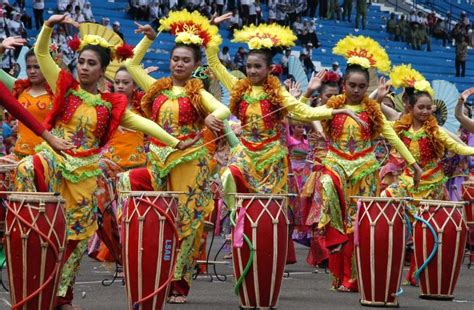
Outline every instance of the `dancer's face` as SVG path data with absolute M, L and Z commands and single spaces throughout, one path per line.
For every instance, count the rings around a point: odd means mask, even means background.
M 367 91 L 369 83 L 365 75 L 361 72 L 351 72 L 347 77 L 344 82 L 345 90 L 346 95 L 350 102 L 355 104 L 360 103 Z
M 246 64 L 246 72 L 249 79 L 252 85 L 259 86 L 263 85 L 263 84 L 267 78 L 271 71 L 271 66 L 268 65 L 264 55 L 255 53 L 256 54 L 249 54 Z
M 135 89 L 135 85 L 132 78 L 128 72 L 124 70 L 121 70 L 116 73 L 114 81 L 114 88 L 115 92 L 124 94 L 128 97 L 130 97 Z
M 77 69 L 78 73 L 78 77 L 81 84 L 88 85 L 92 85 L 99 82 L 100 78 L 104 75 L 104 70 L 101 65 L 99 55 L 95 51 L 89 50 L 84 50 L 80 55 L 78 59 Z
M 178 47 L 174 49 L 174 50 L 171 56 L 170 63 L 170 71 L 173 77 L 174 78 L 179 81 L 184 81 L 190 78 L 193 72 L 199 65 L 199 61 L 195 59 L 195 56 L 191 48 L 183 47 Z
M 31 56 L 27 58 L 26 63 L 26 70 L 27 76 L 30 81 L 32 85 L 39 85 L 44 83 L 45 79 L 35 56 Z
M 337 96 L 339 94 L 339 90 L 338 87 L 333 87 L 329 86 L 324 89 L 324 90 L 320 95 L 320 105 L 325 105 L 329 99 L 330 98 L 333 96 Z
M 423 123 L 431 116 L 433 112 L 433 108 L 432 101 L 428 96 L 420 96 L 413 107 L 412 113 L 413 111 L 413 118 L 417 120 L 418 122 Z

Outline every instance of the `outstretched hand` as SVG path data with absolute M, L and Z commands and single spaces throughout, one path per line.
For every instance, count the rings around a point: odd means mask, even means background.
M 19 46 L 23 46 L 26 42 L 26 40 L 18 36 L 14 36 L 16 37 L 8 37 L 3 40 L 0 44 L 0 49 L 13 49 Z
M 155 31 L 153 29 L 151 25 L 141 25 L 140 23 L 136 22 L 133 23 L 137 26 L 137 29 L 135 29 L 135 33 L 137 34 L 139 33 L 145 35 L 148 39 L 153 40 L 155 39 L 157 35 Z
M 326 74 L 326 70 L 322 70 L 318 72 L 319 73 L 313 72 L 307 88 L 309 92 L 314 93 L 314 92 L 319 90 L 322 84 L 322 82 Z
M 79 28 L 80 24 L 69 16 L 64 14 L 62 15 L 52 15 L 45 23 L 48 27 L 52 27 L 56 25 L 57 24 L 69 24 L 77 28 Z
M 223 130 L 224 126 L 224 122 L 213 115 L 211 114 L 209 114 L 205 119 L 205 123 L 207 127 L 216 132 L 219 132 Z
M 299 82 L 291 81 L 290 82 L 288 90 L 291 95 L 296 98 L 299 98 L 302 94 L 301 86 Z
M 389 94 L 390 90 L 390 83 L 387 82 L 384 76 L 382 76 L 378 81 L 377 96 L 377 100 L 380 104 L 382 102 L 385 97 Z
M 217 13 L 213 14 L 211 18 L 210 23 L 213 25 L 218 25 L 223 22 L 230 19 L 233 15 L 233 14 L 231 11 L 220 16 L 217 15 Z

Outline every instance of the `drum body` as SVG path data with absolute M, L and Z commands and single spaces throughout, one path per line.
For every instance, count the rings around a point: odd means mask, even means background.
M 438 247 L 433 257 L 427 264 L 420 274 L 419 280 L 421 291 L 420 298 L 441 299 L 452 299 L 454 290 L 456 285 L 462 262 L 467 233 L 467 229 L 465 221 L 463 217 L 463 203 L 459 203 L 448 201 L 437 201 L 423 200 L 419 203 L 417 216 L 427 222 L 433 228 L 438 239 Z M 417 270 L 426 262 L 435 246 L 435 239 L 428 225 L 415 218 L 413 229 L 413 236 L 415 263 Z
M 237 218 L 236 222 L 237 226 L 233 228 L 233 259 L 234 275 L 237 280 L 244 276 L 242 284 L 239 289 L 240 304 L 242 308 L 268 308 L 277 306 L 284 270 L 288 248 L 288 232 L 287 197 L 282 195 L 236 194 Z M 254 250 L 253 260 L 248 273 L 244 275 L 244 271 L 251 255 L 251 249 L 244 240 L 242 247 L 235 247 L 239 234 L 239 230 L 249 238 Z
M 462 192 L 463 200 L 467 203 L 465 206 L 465 215 L 466 223 L 471 226 L 474 226 L 474 182 L 465 182 L 462 186 Z
M 396 295 L 400 287 L 405 254 L 406 236 L 406 226 L 404 202 L 398 199 L 390 198 L 379 198 L 365 197 L 359 199 L 355 237 L 355 243 L 356 265 L 362 305 L 373 306 L 398 306 Z
M 61 274 L 63 255 L 67 240 L 67 232 L 64 208 L 64 202 L 61 198 L 50 195 L 41 195 L 37 193 L 24 193 L 24 195 L 17 194 L 9 196 L 7 206 L 5 241 L 11 301 L 13 305 L 23 305 L 17 309 L 36 309 L 41 310 L 54 309 L 57 291 Z
M 178 241 L 175 227 L 178 209 L 178 200 L 177 195 L 165 192 L 130 192 L 124 194 L 125 202 L 123 211 L 121 228 L 123 244 L 123 262 L 127 296 L 129 309 L 163 309 L 169 285 L 168 280 L 172 275 Z M 162 288 L 158 294 L 154 294 L 152 298 L 140 303 L 134 308 L 135 303 Z M 162 214 L 167 214 L 167 217 Z

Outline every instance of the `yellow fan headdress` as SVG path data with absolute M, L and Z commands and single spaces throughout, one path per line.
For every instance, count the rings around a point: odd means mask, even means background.
M 218 32 L 217 26 L 211 25 L 209 20 L 205 17 L 201 15 L 198 11 L 194 11 L 191 13 L 186 10 L 179 11 L 174 11 L 169 13 L 168 17 L 161 19 L 158 31 L 167 31 L 176 36 L 175 42 L 188 45 L 195 45 L 207 47 L 210 46 L 219 46 L 222 41 L 222 39 Z
M 403 65 L 394 66 L 390 74 L 390 78 L 392 85 L 396 88 L 414 88 L 415 92 L 426 92 L 430 94 L 430 97 L 434 95 L 433 89 L 431 87 L 429 82 L 425 79 L 421 73 L 414 69 L 410 65 L 401 64 Z
M 80 52 L 86 45 L 95 45 L 103 47 L 109 51 L 111 60 L 122 61 L 133 56 L 133 46 L 125 44 L 118 34 L 107 27 L 98 24 L 90 23 L 81 23 L 79 28 L 80 38 L 76 36 L 68 42 L 69 47 L 75 51 Z
M 254 50 L 262 49 L 283 48 L 294 46 L 297 38 L 294 34 L 288 27 L 284 27 L 277 24 L 261 24 L 257 26 L 253 25 L 249 26 L 244 26 L 243 29 L 234 31 L 234 37 L 232 42 L 241 42 L 248 43 L 249 49 Z
M 366 69 L 373 67 L 382 72 L 388 72 L 390 69 L 390 60 L 384 48 L 381 47 L 378 42 L 368 37 L 362 36 L 347 36 L 340 40 L 333 49 L 333 54 L 344 56 L 347 60 L 348 65 L 358 65 Z

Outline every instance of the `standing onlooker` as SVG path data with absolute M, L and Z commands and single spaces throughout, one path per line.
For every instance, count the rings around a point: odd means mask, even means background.
M 355 25 L 355 29 L 359 29 L 359 21 L 361 18 L 362 27 L 363 31 L 364 29 L 365 31 L 366 25 L 367 7 L 366 0 L 357 0 L 356 7 L 356 14 Z
M 84 16 L 81 11 L 81 7 L 78 5 L 75 6 L 75 11 L 73 15 L 73 19 L 78 23 L 81 23 L 86 21 Z
M 43 14 L 44 10 L 44 0 L 33 0 L 33 9 L 35 21 L 35 24 L 36 30 L 39 30 L 43 24 L 44 22 Z
M 240 17 L 241 15 L 243 25 L 249 25 L 249 14 L 250 4 L 251 0 L 240 0 L 241 7 L 240 10 Z
M 251 24 L 257 25 L 257 16 L 256 5 L 255 0 L 250 0 L 249 5 L 249 16 L 248 23 Z
M 332 67 L 330 71 L 331 71 L 335 73 L 339 76 L 339 80 L 340 79 L 343 77 L 342 70 L 341 72 L 339 64 L 336 60 L 334 63 L 333 61 Z
M 231 68 L 232 68 L 232 59 L 229 52 L 229 48 L 228 46 L 224 46 L 220 52 L 218 53 L 218 57 L 222 64 L 223 63 L 228 69 Z
M 240 17 L 238 9 L 234 9 L 232 16 L 229 20 L 229 27 L 230 37 L 232 37 L 233 33 L 233 32 L 235 29 L 239 29 L 241 28 L 243 23 L 241 18 Z
M 82 12 L 84 16 L 85 20 L 85 21 L 90 22 L 95 22 L 95 19 L 92 11 L 91 4 L 88 0 L 87 2 L 85 2 Z
M 316 28 L 315 21 L 313 20 L 311 20 L 308 27 L 308 42 L 312 43 L 315 48 L 321 47 L 320 46 L 319 40 L 316 33 Z
M 217 6 L 217 11 L 219 16 L 223 14 L 225 2 L 225 0 L 216 0 L 215 2 Z
M 445 47 L 447 44 L 448 39 L 449 41 L 449 36 L 447 32 L 446 31 L 445 21 L 441 19 L 437 19 L 436 23 L 433 28 L 433 36 L 438 39 L 442 39 L 443 43 L 443 47 Z
M 465 37 L 461 37 L 456 43 L 456 50 L 455 48 L 456 56 L 455 61 L 456 73 L 456 77 L 460 77 L 458 76 L 464 77 L 465 75 L 466 63 L 468 53 L 468 49 L 467 38 Z
M 58 13 L 62 14 L 66 12 L 67 7 L 70 2 L 69 0 L 58 0 L 57 3 L 57 9 Z
M 308 15 L 312 18 L 316 17 L 315 16 L 316 11 L 318 4 L 318 0 L 307 0 L 307 15 Z
M 291 55 L 291 49 L 286 49 L 281 59 L 280 60 L 280 65 L 282 66 L 283 70 L 284 77 L 285 79 L 289 77 L 289 70 L 288 66 L 289 58 Z
M 350 22 L 351 22 L 352 9 L 353 5 L 353 0 L 344 0 L 343 5 L 343 7 L 342 20 L 345 21 L 347 16 L 347 21 Z
M 270 24 L 276 21 L 277 20 L 276 15 L 277 17 L 277 7 L 276 2 L 279 0 L 268 0 L 268 21 L 266 21 Z
M 27 37 L 25 26 L 21 20 L 21 15 L 18 11 L 13 11 L 12 14 L 12 19 L 7 21 L 7 28 L 9 32 L 9 36 L 19 36 L 25 38 Z
M 303 24 L 301 21 L 301 17 L 299 16 L 297 16 L 295 21 L 292 25 L 292 30 L 297 37 L 301 44 L 302 40 L 303 28 Z
M 239 47 L 238 51 L 237 52 L 234 57 L 234 64 L 236 65 L 237 69 L 244 73 L 246 72 L 245 65 L 246 60 L 247 56 L 247 53 L 244 47 Z
M 386 26 L 386 30 L 389 35 L 389 39 L 392 40 L 398 41 L 398 39 L 396 35 L 397 26 L 397 22 L 395 13 L 391 13 L 390 15 L 390 19 L 387 22 Z
M 120 30 L 120 25 L 119 21 L 114 21 L 112 28 L 115 33 L 119 35 L 122 40 L 125 41 L 123 33 Z
M 329 5 L 328 1 L 330 0 L 320 0 L 319 9 L 319 17 L 321 18 L 325 18 L 329 17 L 327 15 Z

